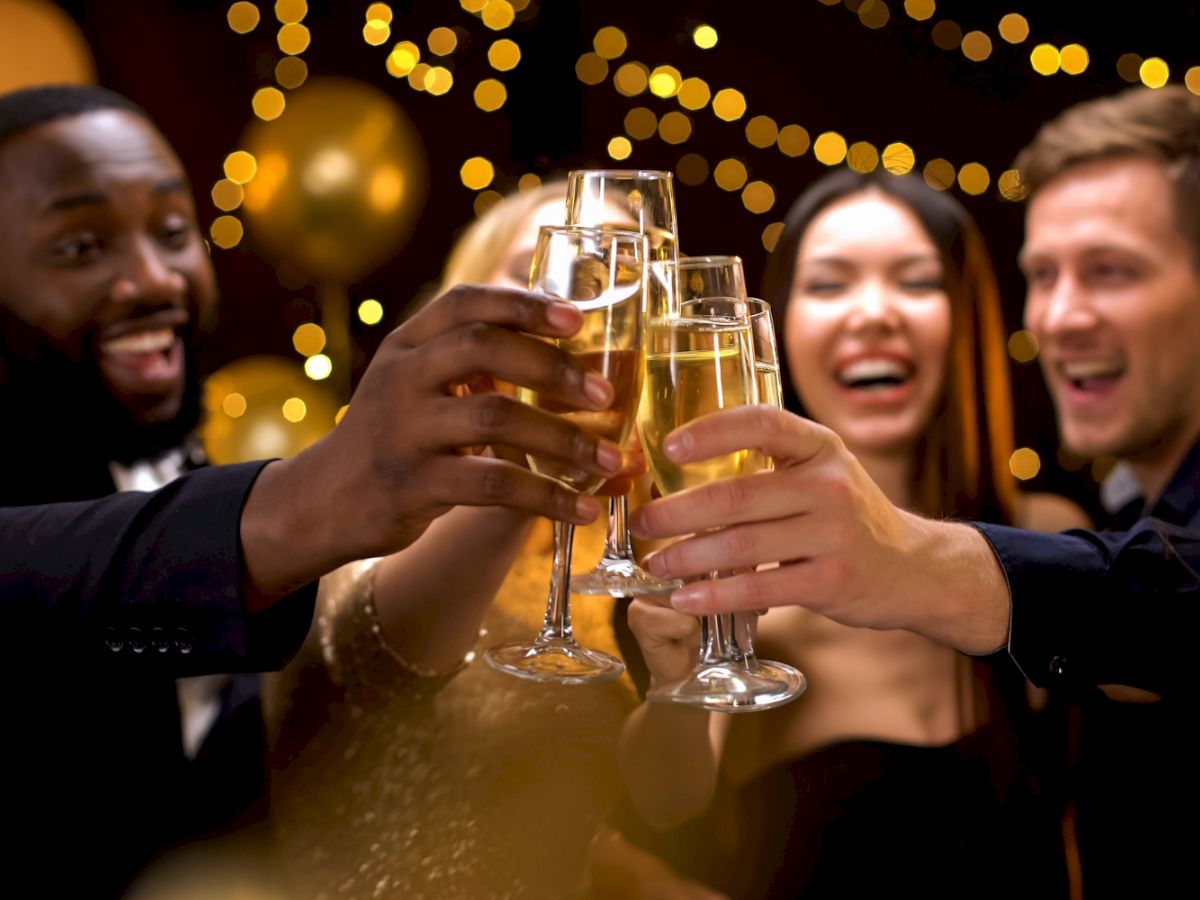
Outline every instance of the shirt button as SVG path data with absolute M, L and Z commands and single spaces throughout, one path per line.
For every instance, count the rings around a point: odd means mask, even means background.
M 171 643 L 166 637 L 164 628 L 156 626 L 151 629 L 151 643 L 155 650 L 161 653 L 165 653 L 169 651 L 171 647 Z
M 115 628 L 109 627 L 105 629 L 104 637 L 104 641 L 107 647 L 114 653 L 118 653 L 124 648 L 124 641 Z
M 1050 661 L 1048 668 L 1051 674 L 1060 677 L 1064 675 L 1066 659 L 1060 655 L 1055 655 Z
M 134 626 L 129 628 L 129 646 L 132 651 L 137 654 L 143 653 L 147 645 L 143 634 L 143 630 L 139 627 Z

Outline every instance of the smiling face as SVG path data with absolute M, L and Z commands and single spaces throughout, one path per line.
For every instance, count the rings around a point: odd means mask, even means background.
M 178 158 L 150 122 L 132 112 L 106 109 L 58 119 L 34 127 L 0 146 L 0 304 L 71 362 L 94 366 L 107 389 L 138 424 L 167 422 L 179 413 L 186 386 L 186 335 L 211 314 L 216 295 L 214 273 L 199 230 L 187 180 Z
M 547 201 L 533 209 L 512 232 L 512 238 L 502 258 L 487 280 L 489 284 L 527 289 L 540 227 L 547 225 L 563 225 L 565 218 L 563 198 L 556 198 Z
M 874 454 L 910 453 L 929 426 L 942 394 L 951 326 L 950 303 L 944 287 L 943 266 L 938 250 L 914 213 L 904 203 L 878 192 L 857 193 L 834 203 L 814 217 L 800 243 L 785 327 L 785 344 L 795 388 L 810 416 L 838 433 L 852 452 Z
M 1170 468 L 1200 432 L 1200 281 L 1194 248 L 1180 232 L 1173 207 L 1172 189 L 1162 163 L 1149 157 L 1126 157 L 1086 163 L 1070 168 L 1040 189 L 1029 204 L 1021 263 L 1029 284 L 1024 322 L 1039 340 L 1041 365 L 1056 405 L 1063 440 L 1072 451 L 1087 456 L 1109 454 L 1152 465 L 1163 459 Z

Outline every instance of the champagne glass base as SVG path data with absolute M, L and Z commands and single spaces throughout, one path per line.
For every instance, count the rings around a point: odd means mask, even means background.
M 573 640 L 560 639 L 517 643 L 495 646 L 485 652 L 484 657 L 489 666 L 507 674 L 535 681 L 568 684 L 582 684 L 618 678 L 626 669 L 622 661 L 606 653 L 581 646 Z
M 782 663 L 767 661 L 755 661 L 749 664 L 742 662 L 710 664 L 702 664 L 681 681 L 653 688 L 647 694 L 648 699 L 659 702 L 684 703 L 717 712 L 754 712 L 778 707 L 795 699 L 806 689 L 807 681 L 803 673 L 791 666 Z
M 571 576 L 571 593 L 585 595 L 606 595 L 614 597 L 635 597 L 672 591 L 683 586 L 683 582 L 678 580 L 665 581 L 657 578 L 644 570 L 631 560 L 605 558 L 590 572 Z

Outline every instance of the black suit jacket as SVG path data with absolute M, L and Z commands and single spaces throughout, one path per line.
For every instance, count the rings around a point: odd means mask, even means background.
M 263 463 L 197 470 L 153 493 L 125 493 L 83 502 L 0 508 L 0 622 L 4 731 L 0 744 L 0 781 L 6 820 L 15 835 L 3 844 L 0 892 L 18 896 L 115 897 L 155 853 L 184 837 L 220 826 L 216 792 L 226 785 L 198 783 L 194 766 L 182 753 L 175 677 L 214 672 L 251 672 L 280 668 L 301 643 L 311 621 L 315 584 L 259 615 L 248 616 L 244 604 L 238 523 L 245 499 Z

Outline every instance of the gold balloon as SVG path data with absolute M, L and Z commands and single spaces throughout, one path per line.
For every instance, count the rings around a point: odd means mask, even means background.
M 272 356 L 251 356 L 236 361 L 215 372 L 206 382 L 204 403 L 207 415 L 201 430 L 201 438 L 210 459 L 218 465 L 259 459 L 291 456 L 313 443 L 333 427 L 337 406 L 329 392 L 308 378 L 300 364 Z
M 284 113 L 272 121 L 255 121 L 248 129 L 241 146 L 255 158 L 255 173 L 245 186 L 244 211 L 253 241 L 269 255 L 298 267 L 314 281 L 350 285 L 397 252 L 412 230 L 426 193 L 427 167 L 423 145 L 407 116 L 385 93 L 369 85 L 348 79 L 310 79 L 304 86 L 288 95 Z
M 95 68 L 88 44 L 74 22 L 64 11 L 53 4 L 39 0 L 0 0 L 0 93 L 47 84 L 90 83 L 95 81 Z

